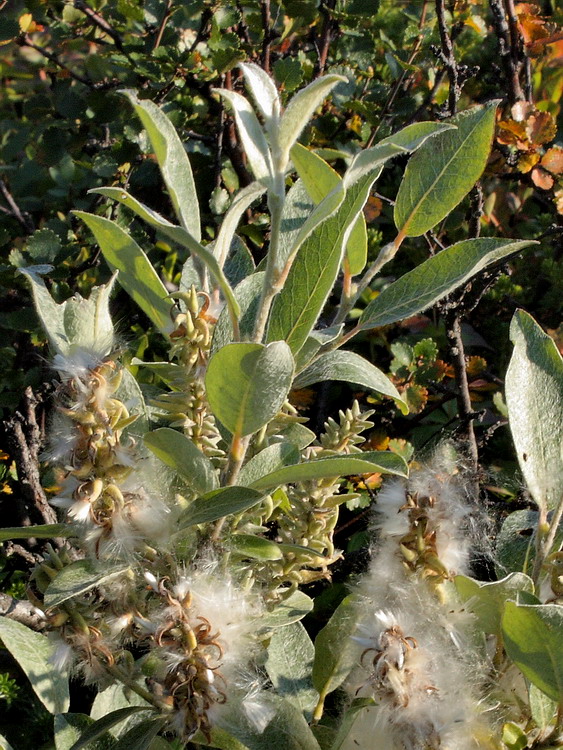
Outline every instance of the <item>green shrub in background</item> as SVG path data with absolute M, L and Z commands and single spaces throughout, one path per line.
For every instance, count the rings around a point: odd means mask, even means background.
M 486 583 L 471 577 L 471 554 L 486 546 L 486 520 L 475 504 L 472 478 L 452 444 L 442 444 L 431 462 L 410 464 L 393 450 L 365 450 L 364 432 L 374 424 L 356 401 L 315 435 L 288 400 L 291 389 L 340 380 L 392 399 L 403 413 L 409 406 L 390 378 L 365 358 L 343 347 L 357 334 L 413 316 L 438 302 L 481 270 L 535 243 L 522 239 L 466 238 L 435 254 L 387 286 L 356 315 L 358 299 L 408 238 L 423 235 L 454 210 L 483 172 L 491 145 L 497 103 L 471 108 L 442 123 L 416 122 L 348 159 L 343 175 L 297 141 L 309 118 L 340 79 L 334 75 L 320 77 L 281 106 L 276 86 L 258 65 L 241 65 L 251 98 L 219 89 L 232 108 L 254 181 L 236 193 L 212 243 L 201 241 L 201 218 L 189 160 L 174 127 L 157 105 L 126 92 L 149 138 L 178 221 L 175 225 L 121 187 L 96 190 L 134 212 L 160 236 L 189 252 L 177 291 L 170 295 L 139 244 L 116 220 L 78 210 L 116 276 L 84 297 L 55 302 L 41 277 L 49 267 L 24 267 L 60 378 L 48 457 L 57 468 L 58 491 L 51 502 L 65 513 L 59 524 L 1 530 L 3 538 L 54 538 L 34 571 L 29 596 L 46 622 L 47 635 L 0 618 L 0 637 L 28 677 L 38 698 L 54 716 L 54 747 L 75 750 L 93 743 L 113 748 L 219 747 L 224 749 L 385 747 L 403 749 L 555 747 L 560 741 L 562 663 L 558 531 L 563 509 L 561 446 L 563 363 L 555 345 L 526 312 L 517 312 L 510 327 L 514 350 L 506 380 L 506 400 L 517 455 L 536 510 L 508 516 L 499 538 L 498 580 Z M 389 475 L 376 500 L 368 569 L 346 582 L 349 589 L 313 642 L 301 622 L 315 605 L 301 587 L 330 577 L 330 570 L 344 555 L 333 543 L 340 507 L 355 500 L 347 476 Z M 161 385 L 144 391 L 128 369 L 122 366 L 108 304 L 116 279 L 162 334 L 168 357 L 132 363 L 154 373 Z M 411 153 L 393 206 L 396 236 L 368 263 L 363 207 L 387 163 Z M 250 205 L 264 196 L 271 220 L 266 258 L 256 268 L 240 231 Z M 68 669 L 98 689 L 89 715 L 68 712 Z M 335 288 L 340 295 L 324 325 L 318 323 Z

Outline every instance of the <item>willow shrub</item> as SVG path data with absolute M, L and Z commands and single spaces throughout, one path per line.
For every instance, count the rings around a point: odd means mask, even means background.
M 372 363 L 343 347 L 356 333 L 396 322 L 430 307 L 481 270 L 532 243 L 507 239 L 467 239 L 443 250 L 383 289 L 351 324 L 348 316 L 360 296 L 405 240 L 431 230 L 465 197 L 485 168 L 493 133 L 496 102 L 472 108 L 443 123 L 417 122 L 351 158 L 343 175 L 296 141 L 311 116 L 341 78 L 325 75 L 294 95 L 283 112 L 273 81 L 256 65 L 242 65 L 251 98 L 219 89 L 232 109 L 255 181 L 235 195 L 213 244 L 202 245 L 198 204 L 188 157 L 172 124 L 157 106 L 124 91 L 147 133 L 179 223 L 173 224 L 120 188 L 96 191 L 131 210 L 163 238 L 189 251 L 179 291 L 169 294 L 141 248 L 127 231 L 108 218 L 76 211 L 93 233 L 114 276 L 85 299 L 77 296 L 57 305 L 40 276 L 48 267 L 26 268 L 39 316 L 48 335 L 60 381 L 47 458 L 58 467 L 61 488 L 51 503 L 62 510 L 60 525 L 2 530 L 3 538 L 30 536 L 57 539 L 31 577 L 30 599 L 45 615 L 45 632 L 37 633 L 7 618 L 0 619 L 0 636 L 29 678 L 38 697 L 54 716 L 56 750 L 96 747 L 133 750 L 210 746 L 228 750 L 373 748 L 423 749 L 522 748 L 526 742 L 556 745 L 561 715 L 561 553 L 555 551 L 563 490 L 560 453 L 563 365 L 554 344 L 526 313 L 516 313 L 512 329 L 515 350 L 507 377 L 507 405 L 522 471 L 538 510 L 510 514 L 500 535 L 498 581 L 483 583 L 471 578 L 471 550 L 482 541 L 485 519 L 469 501 L 453 446 L 443 445 L 429 464 L 408 466 L 403 457 L 388 451 L 363 450 L 371 415 L 354 402 L 316 436 L 288 401 L 289 390 L 329 380 L 342 380 L 391 398 L 404 413 L 408 407 L 391 381 Z M 332 542 L 340 506 L 354 497 L 344 477 L 377 473 L 389 476 L 375 503 L 371 562 L 313 642 L 301 622 L 315 602 L 299 587 L 330 576 L 331 565 L 343 555 Z M 116 278 L 162 334 L 170 352 L 167 361 L 133 363 L 154 373 L 161 385 L 147 404 L 134 376 L 121 365 L 108 302 Z M 366 232 L 362 209 L 381 172 L 394 157 L 412 153 L 395 201 L 396 237 L 366 269 Z M 265 196 L 271 220 L 268 255 L 257 268 L 237 230 L 249 206 Z M 90 716 L 69 712 L 69 672 L 98 687 Z M 330 326 L 318 326 L 327 298 L 340 294 Z

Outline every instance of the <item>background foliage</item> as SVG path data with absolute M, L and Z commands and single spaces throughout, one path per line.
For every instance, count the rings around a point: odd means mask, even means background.
M 144 246 L 170 291 L 177 289 L 186 255 L 159 238 L 119 206 L 87 191 L 105 185 L 125 188 L 167 217 L 172 213 L 149 142 L 120 90 L 129 87 L 162 106 L 182 135 L 189 153 L 202 212 L 204 241 L 211 241 L 235 191 L 251 179 L 232 118 L 213 88 L 243 89 L 236 63 L 250 59 L 274 75 L 285 97 L 324 72 L 346 76 L 301 138 L 341 171 L 342 153 L 351 154 L 415 121 L 441 119 L 475 104 L 501 98 L 494 149 L 479 187 L 434 231 L 405 242 L 401 253 L 373 288 L 366 289 L 352 315 L 357 317 L 384 285 L 433 254 L 439 248 L 475 235 L 542 239 L 541 245 L 505 266 L 483 275 L 450 301 L 400 324 L 363 332 L 354 340 L 354 350 L 386 368 L 412 410 L 403 418 L 387 402 L 361 392 L 355 394 L 377 410 L 368 446 L 374 450 L 392 446 L 406 456 L 448 433 L 466 440 L 499 520 L 510 510 L 529 508 L 508 437 L 501 383 L 509 358 L 508 325 L 516 306 L 525 308 L 546 328 L 561 349 L 561 229 L 563 222 L 563 157 L 560 110 L 563 91 L 561 13 L 553 4 L 469 1 L 403 3 L 332 0 L 320 6 L 309 0 L 244 3 L 113 0 L 98 3 L 15 2 L 4 5 L 0 19 L 0 62 L 4 92 L 0 108 L 0 296 L 0 324 L 6 333 L 1 350 L 0 402 L 5 423 L 0 482 L 5 525 L 43 521 L 36 502 L 40 477 L 48 492 L 55 479 L 37 467 L 53 376 L 45 369 L 46 347 L 18 266 L 50 263 L 49 288 L 59 302 L 111 276 L 89 231 L 70 212 L 81 209 L 115 220 Z M 393 205 L 404 163 L 387 170 L 365 209 L 370 260 L 394 236 Z M 159 359 L 161 341 L 128 296 L 120 291 L 112 302 L 128 358 Z M 292 392 L 292 403 L 318 427 L 351 399 L 345 387 L 329 383 Z M 25 572 L 41 551 L 40 539 L 35 546 L 6 543 L 1 572 L 5 594 L 20 596 Z M 262 259 L 270 230 L 264 206 L 249 210 L 243 236 L 256 262 Z M 12 681 L 19 676 L 10 661 L 0 683 L 0 697 L 8 724 L 32 699 Z M 370 499 L 364 491 L 336 533 L 340 547 L 360 548 L 365 521 L 361 509 Z M 12 740 L 17 747 L 40 746 L 29 731 L 44 732 L 39 708 L 24 741 L 14 724 Z M 467 358 L 455 359 L 462 334 Z M 372 490 L 381 480 L 376 474 L 366 482 Z M 457 339 L 446 333 L 460 329 Z

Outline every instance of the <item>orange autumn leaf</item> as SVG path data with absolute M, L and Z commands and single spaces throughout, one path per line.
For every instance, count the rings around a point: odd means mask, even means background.
M 289 395 L 289 401 L 296 409 L 303 410 L 309 408 L 313 403 L 316 397 L 314 389 L 305 388 L 292 390 Z
M 532 171 L 531 176 L 532 180 L 537 187 L 544 190 L 548 190 L 552 188 L 554 184 L 554 179 L 551 174 L 540 167 L 535 167 Z
M 552 115 L 548 112 L 543 112 L 537 111 L 526 120 L 526 128 L 530 139 L 534 145 L 541 145 L 554 139 L 557 132 L 557 125 Z
M 373 430 L 370 434 L 364 445 L 365 449 L 370 450 L 376 450 L 381 451 L 386 450 L 389 446 L 389 436 L 380 430 Z
M 540 163 L 542 168 L 554 175 L 563 174 L 563 148 L 558 146 L 554 146 L 549 149 L 546 152 L 543 156 Z
M 555 203 L 557 211 L 559 214 L 563 215 L 563 189 L 558 189 L 560 190 L 555 191 Z
M 521 155 L 518 160 L 518 168 L 520 172 L 524 174 L 529 172 L 540 160 L 540 155 L 536 152 L 528 152 Z
M 369 196 L 368 200 L 363 209 L 365 219 L 367 223 L 371 222 L 380 215 L 383 206 L 383 202 L 378 197 L 374 196 Z
M 467 358 L 466 364 L 467 376 L 473 377 L 478 374 L 482 373 L 486 369 L 487 365 L 486 361 L 483 357 L 477 356 L 471 356 Z
M 510 119 L 506 120 L 501 120 L 498 125 L 497 141 L 503 145 L 514 146 L 520 150 L 528 150 L 530 145 L 525 123 L 516 121 L 515 119 Z

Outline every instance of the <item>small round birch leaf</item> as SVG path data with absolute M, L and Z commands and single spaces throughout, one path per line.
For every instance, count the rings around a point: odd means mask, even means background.
M 205 379 L 208 399 L 213 412 L 223 425 L 233 434 L 241 436 L 252 434 L 270 421 L 279 411 L 289 392 L 293 376 L 294 365 L 291 351 L 284 341 L 276 341 L 266 346 L 250 343 L 235 343 L 224 346 L 211 357 Z
M 520 467 L 531 495 L 538 507 L 555 508 L 563 497 L 563 360 L 554 342 L 541 328 L 528 313 L 518 309 L 512 320 L 510 333 L 514 346 L 505 381 L 505 390 L 510 426 Z

